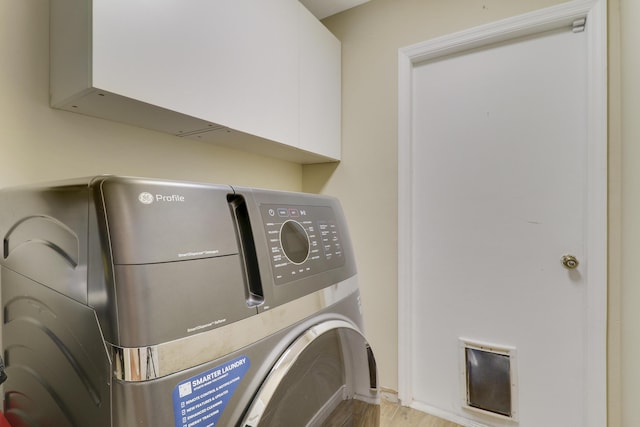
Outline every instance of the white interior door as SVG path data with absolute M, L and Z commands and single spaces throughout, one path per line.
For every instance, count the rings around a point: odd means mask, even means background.
M 512 426 L 514 421 L 464 408 L 467 392 L 464 365 L 461 361 L 460 339 L 516 350 L 513 362 L 517 388 L 513 388 L 514 419 L 522 427 L 583 427 L 588 425 L 590 350 L 590 286 L 607 286 L 589 279 L 591 267 L 605 261 L 589 259 L 589 160 L 588 26 L 586 31 L 573 32 L 570 25 L 413 64 L 411 75 L 410 252 L 410 315 L 409 324 L 411 395 L 415 406 L 430 409 L 457 421 L 470 420 L 492 426 Z M 573 270 L 560 262 L 566 253 L 575 256 L 580 264 Z

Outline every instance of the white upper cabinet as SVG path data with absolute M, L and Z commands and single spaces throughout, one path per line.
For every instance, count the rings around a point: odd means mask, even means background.
M 171 133 L 175 135 L 213 142 L 302 163 L 313 163 L 340 160 L 340 42 L 296 0 L 51 0 L 51 103 L 53 107 L 132 124 Z
M 333 159 L 340 159 L 341 121 L 341 43 L 303 6 L 299 4 L 300 16 L 299 22 L 300 60 L 300 144 L 302 149 L 321 154 Z M 338 143 L 327 143 L 330 141 L 338 141 Z

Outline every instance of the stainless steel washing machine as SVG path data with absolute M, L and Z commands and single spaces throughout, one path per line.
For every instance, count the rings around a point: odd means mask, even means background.
M 360 299 L 352 247 L 339 201 L 329 197 L 219 185 L 110 176 L 98 177 L 0 191 L 0 234 L 3 238 L 0 278 L 3 310 L 3 343 L 8 379 L 4 386 L 5 412 L 13 427 L 100 427 L 323 426 L 379 426 L 379 394 L 374 354 L 363 335 Z

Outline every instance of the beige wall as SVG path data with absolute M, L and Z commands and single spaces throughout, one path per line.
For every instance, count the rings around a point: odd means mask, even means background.
M 305 165 L 303 172 L 303 190 L 330 193 L 341 198 L 348 218 L 357 256 L 367 332 L 378 359 L 382 386 L 397 390 L 397 237 L 397 54 L 398 48 L 500 19 L 558 4 L 563 0 L 485 0 L 374 0 L 365 4 L 327 19 L 323 22 L 343 43 L 343 160 L 340 165 Z M 637 23 L 640 19 L 640 3 L 636 0 L 609 0 L 610 21 L 610 208 L 609 359 L 609 427 L 630 427 L 640 425 L 640 413 L 634 410 L 640 391 L 640 369 L 634 366 L 640 358 L 640 316 L 638 306 L 640 299 L 640 275 L 633 258 L 640 250 L 640 219 L 640 193 L 629 184 L 640 181 L 640 121 L 637 117 L 640 105 L 640 52 L 637 48 L 640 38 Z M 622 42 L 624 102 L 620 104 L 620 24 L 618 7 L 621 2 L 623 11 Z M 620 144 L 620 105 L 626 119 Z M 622 175 L 620 169 L 621 150 L 625 151 Z M 625 302 L 621 311 L 621 297 Z M 622 263 L 618 255 L 623 252 Z
M 640 426 L 640 411 L 638 411 L 638 402 L 640 398 L 640 369 L 638 365 L 640 358 L 640 271 L 638 260 L 640 253 L 640 84 L 638 80 L 640 76 L 640 33 L 640 3 L 636 0 L 619 0 L 620 35 L 620 98 L 612 97 L 610 102 L 620 108 L 620 117 L 610 121 L 610 125 L 620 131 L 619 161 L 620 193 L 620 231 L 619 252 L 621 313 L 618 317 L 621 327 L 621 355 L 619 362 L 621 385 L 622 427 Z M 610 44 L 615 44 L 612 37 Z M 610 34 L 615 33 L 612 27 Z
M 560 3 L 560 0 L 488 0 L 480 2 L 476 0 L 373 0 L 368 3 L 322 21 L 342 42 L 343 81 L 342 160 L 341 165 L 312 165 L 304 167 L 303 190 L 329 193 L 339 196 L 345 209 L 355 247 L 364 308 L 366 332 L 377 355 L 382 387 L 397 390 L 397 181 L 397 58 L 398 48 L 482 24 Z
M 301 190 L 302 169 L 300 165 L 179 138 L 169 135 L 71 113 L 50 109 L 48 102 L 48 44 L 48 24 L 49 2 L 41 0 L 0 0 L 0 187 L 31 182 L 107 173 L 237 184 L 292 190 Z
M 106 173 L 164 177 L 327 193 L 340 196 L 349 220 L 357 254 L 367 330 L 378 357 L 382 386 L 397 390 L 397 204 L 397 48 L 424 40 L 562 2 L 558 0 L 376 0 L 328 19 L 324 23 L 343 41 L 343 161 L 339 164 L 302 166 L 75 114 L 50 109 L 48 105 L 48 1 L 36 0 L 0 0 L 0 187 L 37 181 Z M 640 250 L 640 171 L 640 49 L 640 3 L 636 0 L 609 0 L 610 20 L 610 215 L 609 352 L 609 427 L 634 427 L 640 424 L 640 413 L 636 409 L 640 391 L 640 277 L 636 256 Z

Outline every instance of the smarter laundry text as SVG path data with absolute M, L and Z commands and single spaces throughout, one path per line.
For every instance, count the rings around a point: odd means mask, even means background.
M 250 366 L 249 357 L 241 356 L 236 358 L 193 377 L 180 382 L 173 390 L 173 403 L 176 427 L 213 427 L 218 425 L 218 421 L 222 415 L 224 410 Z
M 209 373 L 206 375 L 192 381 L 192 388 L 196 391 L 197 387 L 221 376 L 231 371 L 232 370 L 245 364 L 247 359 L 245 357 L 231 364 L 225 365 L 221 368 Z

